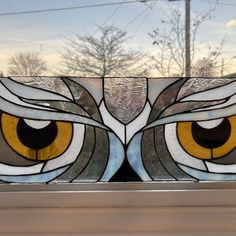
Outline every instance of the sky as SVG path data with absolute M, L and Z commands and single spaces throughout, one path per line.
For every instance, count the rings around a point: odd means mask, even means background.
M 65 45 L 65 38 L 70 37 L 75 34 L 92 34 L 96 35 L 97 25 L 114 25 L 122 29 L 127 31 L 130 38 L 127 44 L 128 48 L 144 51 L 151 54 L 155 51 L 155 45 L 152 44 L 152 40 L 148 34 L 158 27 L 162 27 L 161 20 L 165 18 L 169 13 L 171 8 L 184 10 L 184 0 L 168 2 L 168 0 L 157 0 L 152 3 L 145 3 L 139 2 L 126 4 L 124 0 L 22 0 L 0 0 L 0 71 L 7 75 L 8 59 L 16 53 L 26 51 L 35 51 L 39 52 L 52 70 L 57 66 L 60 61 L 60 53 Z M 227 73 L 231 73 L 236 72 L 236 60 L 232 59 L 236 54 L 236 0 L 191 0 L 191 13 L 193 17 L 196 12 L 203 12 L 211 7 L 215 7 L 211 19 L 205 22 L 200 29 L 197 36 L 197 41 L 202 45 L 198 56 L 203 56 L 208 45 L 215 48 L 224 37 L 225 43 L 222 58 L 231 62 L 227 69 Z M 1 15 L 3 13 L 69 7 L 89 5 L 115 2 L 123 2 L 123 4 L 108 6 L 70 10 L 28 14 L 16 15 Z M 153 4 L 152 8 L 149 7 Z

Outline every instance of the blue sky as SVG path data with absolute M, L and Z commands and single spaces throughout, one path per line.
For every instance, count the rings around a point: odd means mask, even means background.
M 96 24 L 100 25 L 117 9 L 118 5 L 104 7 L 51 12 L 19 15 L 0 16 L 0 70 L 7 71 L 7 64 L 9 57 L 20 51 L 39 51 L 52 68 L 59 62 L 59 55 L 58 51 L 62 49 L 64 37 L 73 35 L 73 33 L 83 34 L 87 33 L 91 34 L 96 31 Z M 135 48 L 140 50 L 153 51 L 152 40 L 147 34 L 157 27 L 161 25 L 160 21 L 169 11 L 169 6 L 184 10 L 184 1 L 179 1 L 168 3 L 167 0 L 157 0 L 153 9 L 149 10 L 146 4 L 140 3 L 123 4 L 107 22 L 107 24 L 113 24 L 127 31 L 131 38 L 127 47 Z M 232 4 L 236 4 L 236 0 L 191 0 L 192 11 L 206 11 L 210 6 L 210 2 L 219 2 L 215 6 L 215 10 L 211 19 L 205 23 L 200 30 L 197 39 L 205 44 L 217 45 L 222 38 L 226 37 L 225 51 L 224 58 L 229 58 L 236 55 L 236 48 L 233 47 L 236 43 L 236 6 L 227 6 L 221 5 L 221 3 Z M 102 3 L 121 2 L 124 0 L 6 0 L 0 0 L 0 13 L 66 7 L 95 4 Z M 236 71 L 231 65 L 230 70 Z M 230 26 L 225 25 L 230 21 Z

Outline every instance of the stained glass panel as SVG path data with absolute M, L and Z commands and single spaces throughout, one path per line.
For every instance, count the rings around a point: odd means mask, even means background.
M 1 77 L 0 82 L 0 120 L 1 124 L 0 141 L 0 183 L 83 183 L 116 181 L 120 182 L 137 181 L 149 182 L 172 181 L 229 181 L 236 180 L 236 160 L 235 156 L 236 138 L 236 79 L 218 78 L 107 78 L 28 77 Z

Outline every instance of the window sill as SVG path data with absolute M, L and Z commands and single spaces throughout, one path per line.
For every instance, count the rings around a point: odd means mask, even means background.
M 235 235 L 236 229 L 235 221 L 236 211 L 236 183 L 226 183 L 124 183 L 78 184 L 31 185 L 0 185 L 0 234 L 10 233 L 13 235 L 32 233 L 45 235 L 49 233 L 68 235 L 82 233 L 87 233 L 90 235 L 104 234 L 111 235 L 111 233 L 119 235 L 151 235 L 164 235 L 194 235 L 210 235 L 210 233 L 217 235 Z

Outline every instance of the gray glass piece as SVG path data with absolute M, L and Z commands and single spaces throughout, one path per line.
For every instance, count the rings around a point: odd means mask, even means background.
M 153 108 L 149 118 L 148 123 L 150 123 L 157 119 L 162 112 L 164 110 L 169 106 L 174 103 L 175 103 L 178 92 L 182 85 L 185 83 L 186 79 L 181 79 L 167 87 L 159 96 L 155 102 L 153 106 Z
M 80 85 L 68 79 L 64 79 L 64 81 L 67 85 L 71 91 L 73 97 L 76 104 L 80 105 L 92 118 L 100 122 L 102 121 L 100 113 L 98 109 L 98 107 L 94 100 L 88 92 Z
M 147 93 L 147 78 L 104 78 L 104 93 L 105 103 L 107 108 L 112 115 L 117 119 L 124 124 L 127 124 L 137 117 L 143 109 L 146 103 Z
M 156 151 L 160 159 L 160 160 L 164 167 L 168 172 L 170 174 L 177 180 L 184 181 L 190 180 L 194 180 L 193 178 L 188 175 L 183 171 L 179 168 L 170 155 L 167 149 L 164 136 L 164 128 L 163 126 L 159 126 L 155 128 L 155 139 Z
M 103 97 L 103 79 L 101 78 L 77 78 L 79 77 L 73 78 L 69 78 L 79 84 L 87 90 L 92 96 L 98 105 L 101 101 Z
M 86 168 L 85 169 L 73 182 L 97 182 L 102 176 L 107 164 L 109 152 L 109 146 L 107 132 L 98 128 L 94 128 L 96 133 L 95 138 L 96 142 L 94 151 L 92 156 Z
M 180 79 L 181 78 L 162 78 L 164 79 L 156 78 L 148 78 L 148 98 L 151 104 L 154 104 L 157 98 L 160 94 L 165 88 L 166 87 L 171 84 Z
M 38 162 L 27 159 L 22 156 L 18 155 L 10 146 L 9 147 L 2 135 L 2 132 L 0 132 L 0 163 L 1 163 L 14 166 L 21 166 L 23 167 L 30 166 L 40 163 Z
M 227 165 L 232 164 L 236 164 L 236 149 L 234 149 L 234 150 L 222 157 L 221 158 L 213 159 L 208 160 L 208 162 L 210 162 L 218 164 L 223 164 Z
M 142 157 L 144 165 L 147 171 L 151 177 L 155 180 L 170 180 L 174 181 L 176 179 L 169 174 L 168 173 L 163 166 L 155 149 L 154 136 L 154 129 L 150 129 L 143 132 L 142 147 Z
M 76 178 L 83 170 L 85 168 L 89 161 L 93 153 L 94 148 L 95 144 L 95 139 L 94 135 L 95 135 L 93 127 L 86 126 L 86 129 L 84 143 L 79 155 L 76 160 L 70 167 L 67 171 L 66 171 L 60 176 L 55 179 L 54 182 L 69 182 Z
M 85 116 L 89 116 L 87 112 L 81 107 L 77 104 L 70 102 L 62 101 L 58 101 L 40 100 L 42 101 L 24 99 L 25 102 L 28 102 L 35 105 L 39 105 L 48 107 L 53 108 L 55 108 L 60 111 L 68 112 L 74 114 Z
M 169 107 L 165 110 L 164 110 L 160 116 L 160 118 L 168 116 L 185 112 L 194 110 L 195 109 L 205 108 L 210 107 L 214 105 L 218 105 L 223 103 L 227 100 L 223 99 L 221 100 L 216 101 L 212 101 L 200 102 L 196 101 L 182 102 L 174 104 Z

